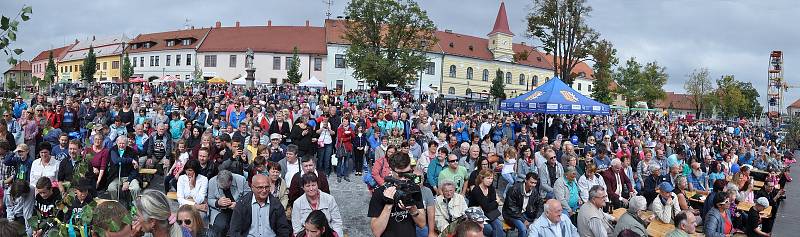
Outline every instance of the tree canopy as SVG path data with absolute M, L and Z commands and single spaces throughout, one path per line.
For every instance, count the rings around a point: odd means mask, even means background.
M 402 86 L 416 79 L 419 71 L 424 69 L 428 60 L 425 52 L 437 41 L 434 35 L 436 29 L 434 23 L 428 17 L 426 12 L 420 8 L 418 4 L 412 0 L 351 0 L 344 13 L 350 18 L 345 21 L 345 30 L 343 38 L 351 43 L 346 53 L 347 65 L 354 69 L 353 75 L 357 78 L 365 80 L 381 89 L 385 88 L 390 84 L 396 84 Z
M 493 79 L 492 84 L 490 88 L 490 94 L 494 97 L 498 99 L 504 99 L 506 98 L 505 89 L 504 76 L 503 72 L 499 69 L 497 69 L 496 73 L 496 77 Z
M 527 18 L 528 24 L 528 35 L 542 41 L 545 52 L 552 55 L 556 70 L 555 74 L 567 84 L 572 84 L 574 76 L 573 69 L 580 63 L 586 60 L 591 56 L 590 51 L 598 42 L 599 34 L 585 23 L 592 9 L 585 0 L 534 0 L 534 5 Z
M 294 46 L 293 51 L 293 56 L 287 72 L 287 78 L 290 83 L 294 85 L 298 84 L 300 81 L 302 77 L 302 72 L 301 74 L 299 70 L 300 64 L 300 60 L 298 54 L 298 48 Z
M 696 69 L 688 75 L 688 80 L 684 84 L 684 88 L 689 96 L 690 101 L 694 104 L 697 116 L 699 117 L 702 116 L 705 106 L 709 101 L 712 93 L 714 91 L 712 82 L 709 77 L 710 71 L 706 68 L 699 68 L 701 69 Z
M 635 103 L 641 101 L 646 102 L 649 108 L 653 107 L 656 100 L 664 99 L 666 95 L 663 87 L 666 83 L 668 79 L 668 75 L 665 71 L 665 67 L 659 66 L 657 62 L 651 62 L 644 65 L 638 62 L 633 57 L 626 61 L 624 66 L 619 67 L 614 75 L 614 78 L 621 88 L 618 88 L 618 92 L 624 96 L 628 107 L 634 107 Z
M 593 67 L 594 81 L 591 95 L 593 99 L 605 104 L 613 104 L 615 92 L 609 88 L 613 80 L 613 71 L 612 67 L 618 64 L 618 59 L 616 56 L 617 50 L 613 48 L 613 44 L 606 40 L 602 40 L 591 49 L 590 52 L 595 61 Z
M 733 75 L 726 75 L 716 81 L 717 88 L 714 92 L 713 100 L 712 101 L 716 107 L 718 115 L 724 118 L 736 118 L 751 117 L 760 115 L 763 109 L 763 108 L 758 101 L 759 95 L 758 91 L 754 88 L 750 82 L 737 81 Z
M 124 57 L 122 66 L 121 71 L 121 75 L 122 81 L 127 82 L 129 82 L 129 80 L 132 76 L 134 73 L 134 69 L 129 58 L 129 56 L 127 52 Z
M 93 46 L 90 45 L 87 56 L 84 58 L 83 63 L 80 68 L 80 75 L 81 79 L 85 82 L 92 82 L 94 79 L 94 74 L 96 73 L 97 69 L 96 60 L 96 56 L 94 52 Z

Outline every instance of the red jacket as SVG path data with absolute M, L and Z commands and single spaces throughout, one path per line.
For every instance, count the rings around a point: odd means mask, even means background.
M 356 138 L 355 137 L 355 131 L 352 130 L 349 125 L 345 125 L 344 127 L 340 126 L 337 130 L 337 139 L 339 144 L 342 144 L 347 152 L 352 152 L 353 148 L 352 139 Z
M 606 183 L 607 189 L 606 190 L 610 200 L 614 200 L 615 201 L 619 200 L 620 196 L 615 193 L 617 187 L 617 183 L 616 176 L 613 171 L 613 168 L 610 168 L 604 171 L 603 171 L 601 175 Z M 622 170 L 619 174 L 620 179 L 622 179 L 620 182 L 622 185 L 627 186 L 627 192 L 625 192 L 623 187 L 622 196 L 624 198 L 630 198 L 629 192 L 634 191 L 632 184 L 630 180 Z

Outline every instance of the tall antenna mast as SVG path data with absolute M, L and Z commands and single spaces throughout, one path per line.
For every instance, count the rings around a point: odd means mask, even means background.
M 326 19 L 330 19 L 331 15 L 331 7 L 333 3 L 333 0 L 324 0 L 324 3 L 326 3 L 327 7 L 325 15 L 326 15 Z
M 187 18 L 185 20 L 184 30 L 185 28 L 186 30 L 190 29 L 190 23 L 189 25 L 190 21 L 190 20 L 191 19 Z

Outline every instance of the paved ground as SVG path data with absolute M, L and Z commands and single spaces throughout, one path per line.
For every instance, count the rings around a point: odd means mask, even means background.
M 366 184 L 361 181 L 361 176 L 357 176 L 351 175 L 350 182 L 344 181 L 337 183 L 335 175 L 331 175 L 335 177 L 329 177 L 329 181 L 331 193 L 335 198 L 339 207 L 343 220 L 345 234 L 350 237 L 361 237 L 372 236 L 367 213 L 368 204 L 372 194 L 367 189 Z
M 800 167 L 797 165 L 793 165 L 792 174 L 793 182 L 788 182 L 786 186 L 786 198 L 780 206 L 777 212 L 777 217 L 772 232 L 772 236 L 799 236 L 800 230 L 800 205 L 796 205 L 798 197 L 800 197 L 800 171 Z M 795 151 L 795 157 L 800 157 L 800 151 Z

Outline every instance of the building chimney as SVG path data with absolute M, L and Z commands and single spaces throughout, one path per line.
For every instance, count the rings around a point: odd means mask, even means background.
M 272 21 L 270 20 L 268 20 L 267 24 L 268 28 L 270 26 L 272 26 Z
M 190 29 L 194 30 L 196 28 L 193 26 L 191 26 Z
M 521 44 L 521 45 L 526 46 L 526 42 L 522 41 Z
M 308 20 L 306 20 L 305 25 L 307 27 L 311 26 L 310 25 L 310 21 Z
M 240 22 L 238 21 L 235 22 L 235 27 L 238 27 L 236 28 L 240 27 Z
M 215 28 L 221 28 L 221 22 L 219 21 L 217 21 L 215 25 Z
M 448 33 L 452 33 L 452 30 L 448 29 L 445 29 L 445 32 Z

